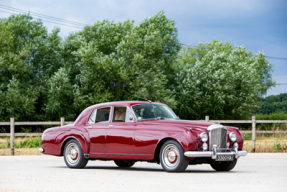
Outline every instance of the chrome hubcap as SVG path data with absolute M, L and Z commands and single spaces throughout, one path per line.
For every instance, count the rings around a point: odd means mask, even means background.
M 77 144 L 73 143 L 71 143 L 67 146 L 65 154 L 67 162 L 72 165 L 77 163 L 79 160 L 79 146 L 78 148 Z
M 166 146 L 163 150 L 162 156 L 163 162 L 166 167 L 172 168 L 176 167 L 179 163 L 180 159 L 179 155 L 179 151 L 177 147 L 175 145 L 171 144 L 170 144 Z
M 177 157 L 177 156 L 176 152 L 172 151 L 171 150 L 168 154 L 168 160 L 170 163 L 174 163 L 176 161 Z
M 72 159 L 76 159 L 77 155 L 78 154 L 76 149 L 73 148 L 71 151 L 71 155 L 70 153 Z

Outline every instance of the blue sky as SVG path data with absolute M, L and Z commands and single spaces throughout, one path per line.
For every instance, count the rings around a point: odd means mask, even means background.
M 151 17 L 160 11 L 164 11 L 168 18 L 174 20 L 178 29 L 179 39 L 183 44 L 195 45 L 199 42 L 211 41 L 216 38 L 224 42 L 230 40 L 237 45 L 245 45 L 246 49 L 256 53 L 262 51 L 268 56 L 287 58 L 287 0 L 185 0 L 179 0 L 175 1 L 167 0 L 86 0 L 79 1 L 71 0 L 63 0 L 59 1 L 51 0 L 2 0 L 0 4 L 64 19 L 88 24 L 92 24 L 96 21 L 106 19 L 116 22 L 123 21 L 128 19 L 134 20 L 136 25 L 146 18 Z M 268 59 L 274 66 L 273 78 L 279 83 L 287 83 L 287 60 L 282 60 Z M 49 23 L 44 21 L 45 26 L 50 30 L 57 26 L 61 28 L 60 37 L 66 37 L 72 31 L 76 31 L 80 29 Z M 287 85 L 278 86 L 268 91 L 267 95 L 283 93 L 287 93 Z M 0 9 L 0 17 L 7 17 L 11 14 L 2 12 L 5 9 Z

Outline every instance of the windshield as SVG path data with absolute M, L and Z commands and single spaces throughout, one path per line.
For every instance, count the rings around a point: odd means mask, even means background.
M 172 110 L 168 106 L 164 105 L 146 104 L 142 104 L 144 105 L 134 105 L 132 108 L 136 117 L 138 120 L 157 119 L 178 119 L 178 118 Z

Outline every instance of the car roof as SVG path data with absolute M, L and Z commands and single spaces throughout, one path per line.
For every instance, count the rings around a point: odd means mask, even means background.
M 92 106 L 95 107 L 107 106 L 112 105 L 117 105 L 130 106 L 142 104 L 155 104 L 164 105 L 166 104 L 156 102 L 142 101 L 116 101 L 114 102 L 110 102 L 102 103 L 94 105 Z
M 110 102 L 102 103 L 90 106 L 84 110 L 82 112 L 78 117 L 75 122 L 75 125 L 84 125 L 92 111 L 96 108 L 108 106 L 117 106 L 115 105 L 122 106 L 126 106 L 130 107 L 134 105 L 147 104 L 151 104 L 166 105 L 162 103 L 153 102 L 143 101 L 116 101 L 114 102 Z

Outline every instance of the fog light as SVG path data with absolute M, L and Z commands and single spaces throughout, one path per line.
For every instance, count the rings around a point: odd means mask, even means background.
M 201 141 L 205 143 L 208 139 L 208 135 L 204 132 L 203 131 L 200 135 Z
M 206 151 L 208 147 L 207 143 L 204 143 L 203 146 L 202 146 L 204 151 Z
M 238 148 L 238 143 L 234 143 L 233 147 L 234 145 L 234 148 Z
M 229 137 L 231 141 L 231 142 L 235 142 L 237 139 L 237 137 L 235 133 L 233 132 L 232 131 L 229 135 Z
M 229 148 L 230 144 L 231 143 L 227 142 L 226 147 Z

